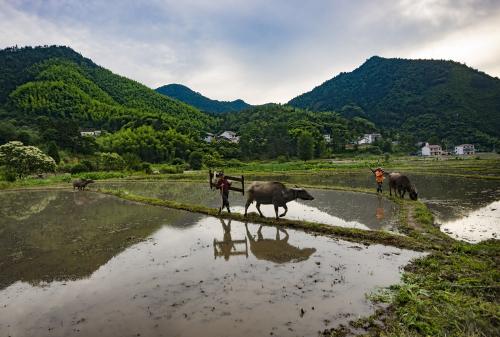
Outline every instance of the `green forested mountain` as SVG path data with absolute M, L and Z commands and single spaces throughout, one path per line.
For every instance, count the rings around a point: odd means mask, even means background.
M 219 101 L 210 99 L 198 93 L 183 85 L 177 84 L 169 84 L 156 89 L 156 91 L 164 95 L 174 98 L 191 105 L 203 111 L 215 114 L 218 114 L 230 112 L 241 111 L 252 106 L 240 99 L 233 101 Z
M 290 157 L 301 157 L 299 143 L 304 137 L 312 139 L 312 157 L 321 157 L 330 152 L 343 152 L 345 145 L 352 142 L 364 133 L 377 131 L 375 125 L 365 119 L 358 117 L 347 119 L 334 112 L 312 112 L 293 107 L 276 104 L 267 104 L 235 113 L 224 114 L 219 126 L 220 130 L 234 130 L 240 135 L 240 149 L 242 158 L 275 158 L 279 156 Z M 324 136 L 330 136 L 331 140 L 327 141 Z
M 474 143 L 490 147 L 500 139 L 500 80 L 456 62 L 451 61 L 427 60 L 389 59 L 380 57 L 372 57 L 358 68 L 349 73 L 342 73 L 310 91 L 291 100 L 289 104 L 293 106 L 318 111 L 334 110 L 348 117 L 358 116 L 366 118 L 375 123 L 378 127 L 395 129 L 412 134 L 418 140 L 436 139 L 445 144 Z
M 42 47 L 8 48 L 0 51 L 0 144 L 14 138 L 25 142 L 43 145 L 55 141 L 60 148 L 66 148 L 72 151 L 94 151 L 84 142 L 92 142 L 79 136 L 79 129 L 102 129 L 112 134 L 117 134 L 125 137 L 140 128 L 162 132 L 162 147 L 171 148 L 185 140 L 191 146 L 200 140 L 204 132 L 214 126 L 214 119 L 193 107 L 160 94 L 137 82 L 115 74 L 93 63 L 68 47 L 52 46 Z M 168 160 L 176 151 L 166 152 L 161 148 L 161 156 L 155 148 L 158 139 L 148 138 L 149 132 L 137 132 L 145 137 L 137 141 L 143 146 L 140 152 L 126 147 L 119 149 L 112 147 L 116 152 L 139 154 L 143 160 L 152 161 Z M 110 136 L 106 136 L 106 145 L 120 142 Z

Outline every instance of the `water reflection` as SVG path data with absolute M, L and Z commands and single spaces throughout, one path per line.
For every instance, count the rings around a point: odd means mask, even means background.
M 1 217 L 0 222 L 0 336 L 67 336 L 71 335 L 117 337 L 132 335 L 149 336 L 229 336 L 296 335 L 311 335 L 324 323 L 325 328 L 344 323 L 352 317 L 373 314 L 373 307 L 366 301 L 365 294 L 377 287 L 384 287 L 399 281 L 400 267 L 421 254 L 379 245 L 364 246 L 320 236 L 316 237 L 300 231 L 283 231 L 234 221 L 230 223 L 213 218 L 126 202 L 119 199 L 93 193 L 45 192 L 54 193 L 54 200 L 42 211 L 22 221 Z M 233 240 L 254 240 L 247 258 L 212 259 L 212 244 L 214 236 L 230 243 L 231 254 Z M 22 199 L 26 196 L 23 192 L 9 197 Z M 286 257 L 279 256 L 281 251 L 287 251 Z M 264 254 L 258 250 L 265 245 Z M 0 193 L 0 201 L 7 196 Z M 287 260 L 297 263 L 280 263 Z M 306 311 L 301 317 L 301 308 Z
M 227 225 L 224 219 L 220 218 L 224 234 L 222 242 L 214 238 L 213 246 L 214 248 L 214 258 L 220 257 L 224 257 L 225 261 L 229 260 L 230 256 L 245 255 L 248 259 L 248 247 L 246 238 L 238 240 L 233 240 L 231 234 L 231 219 L 228 220 Z
M 500 237 L 500 201 L 496 201 L 484 207 L 469 213 L 464 218 L 443 223 L 441 227 L 441 230 L 446 233 L 457 239 L 469 242 L 474 243 L 484 240 Z
M 245 223 L 245 227 L 248 239 L 250 243 L 250 250 L 255 257 L 260 260 L 265 260 L 277 263 L 297 262 L 307 260 L 312 254 L 316 252 L 316 248 L 299 248 L 288 243 L 289 239 L 289 234 L 285 229 L 276 227 L 276 234 L 275 239 L 264 238 L 262 232 L 263 225 L 260 225 L 257 231 L 257 238 L 250 233 L 247 223 Z M 280 231 L 285 235 L 282 239 L 280 235 Z
M 180 215 L 166 209 L 130 203 L 116 198 L 87 192 L 49 191 L 0 192 L 1 215 L 0 220 L 1 235 L 0 240 L 0 289 L 18 280 L 35 284 L 57 280 L 82 278 L 88 276 L 115 255 L 134 243 L 144 239 L 166 222 L 171 223 Z
M 315 196 L 314 200 L 304 203 L 300 200 L 287 203 L 289 210 L 285 218 L 319 222 L 339 226 L 366 229 L 385 229 L 392 230 L 397 222 L 396 213 L 396 204 L 369 194 L 343 191 L 310 189 L 310 192 Z M 166 182 L 157 182 L 153 184 L 148 182 L 121 182 L 117 183 L 100 183 L 100 187 L 115 189 L 124 189 L 136 194 L 188 203 L 205 205 L 209 207 L 220 207 L 220 194 L 215 191 L 211 191 L 203 184 L 198 183 Z M 244 214 L 244 206 L 247 198 L 238 193 L 230 192 L 230 202 L 232 211 Z M 266 217 L 274 217 L 274 207 L 270 205 L 262 205 L 261 210 Z M 257 212 L 255 204 L 250 205 L 249 212 Z

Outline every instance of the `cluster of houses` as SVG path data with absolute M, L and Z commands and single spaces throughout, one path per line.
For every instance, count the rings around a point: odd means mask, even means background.
M 475 155 L 475 148 L 473 144 L 463 144 L 455 146 L 454 153 L 450 153 L 446 151 L 443 151 L 440 145 L 433 145 L 426 142 L 421 149 L 421 156 L 434 156 L 449 155 L 453 154 L 458 155 Z
M 210 143 L 220 141 L 227 141 L 233 143 L 239 143 L 240 137 L 233 131 L 225 131 L 218 135 L 217 135 L 210 133 L 206 133 L 206 134 L 203 140 L 208 143 Z

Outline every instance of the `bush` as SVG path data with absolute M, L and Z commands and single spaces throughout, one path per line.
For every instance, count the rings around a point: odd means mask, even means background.
M 88 172 L 89 171 L 87 166 L 83 163 L 80 162 L 70 167 L 70 170 L 69 170 L 71 174 L 75 174 L 84 172 Z
M 167 165 L 162 165 L 158 167 L 160 173 L 165 174 L 169 174 L 182 173 L 183 171 L 184 170 L 182 166 L 178 165 L 179 166 Z
M 4 165 L 6 170 L 17 177 L 21 178 L 34 173 L 54 172 L 56 167 L 54 159 L 42 152 L 39 148 L 32 146 L 24 146 L 22 142 L 17 141 L 13 141 L 0 146 L 0 165 Z
M 99 156 L 99 169 L 101 170 L 112 171 L 117 171 L 122 170 L 124 169 L 126 165 L 124 160 L 123 159 L 119 154 L 115 153 L 100 153 Z
M 171 165 L 181 165 L 185 164 L 185 161 L 183 159 L 179 158 L 174 158 L 171 163 L 173 164 Z
M 151 169 L 151 164 L 146 162 L 145 162 L 140 165 L 141 170 L 145 172 L 147 174 L 152 174 L 153 172 L 152 167 Z
M 198 170 L 202 168 L 203 153 L 199 151 L 193 151 L 189 156 L 189 162 L 190 168 L 194 170 Z
M 220 156 L 217 152 L 212 153 L 214 154 L 206 154 L 203 158 L 203 163 L 206 167 L 211 168 L 222 167 L 224 163 L 223 162 Z

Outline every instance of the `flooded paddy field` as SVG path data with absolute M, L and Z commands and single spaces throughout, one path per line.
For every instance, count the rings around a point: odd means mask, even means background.
M 423 201 L 435 216 L 436 223 L 440 225 L 443 231 L 455 238 L 471 242 L 476 242 L 487 239 L 500 237 L 500 217 L 497 204 L 500 200 L 500 180 L 487 180 L 448 176 L 430 175 L 407 173 L 408 177 L 416 186 L 419 193 L 419 199 Z M 288 176 L 274 176 L 273 179 L 285 181 L 292 184 L 329 185 L 345 186 L 356 188 L 375 188 L 373 174 L 368 173 L 344 173 Z M 384 190 L 388 191 L 387 178 L 384 184 Z M 255 179 L 267 179 L 264 176 Z
M 91 192 L 46 191 L 0 192 L 0 269 L 0 336 L 233 336 L 237 335 L 254 336 L 270 335 L 287 336 L 315 335 L 318 331 L 372 313 L 374 309 L 364 295 L 378 287 L 383 287 L 399 282 L 401 267 L 423 254 L 380 245 L 365 246 L 324 236 L 316 236 L 302 232 L 217 219 L 196 214 L 127 202 L 120 199 Z
M 397 207 L 394 203 L 383 198 L 368 194 L 344 191 L 309 189 L 307 190 L 316 198 L 311 201 L 298 200 L 287 203 L 288 211 L 285 217 L 291 219 L 304 220 L 351 228 L 395 230 L 397 218 Z M 219 191 L 215 190 L 210 190 L 208 184 L 181 182 L 156 182 L 100 182 L 94 187 L 115 190 L 123 190 L 138 195 L 207 206 L 216 208 L 220 207 L 221 199 Z M 246 196 L 236 192 L 230 192 L 230 204 L 233 212 L 244 213 L 244 206 L 246 202 Z M 274 205 L 262 205 L 261 210 L 266 217 L 275 217 Z M 249 208 L 247 212 L 257 212 L 255 201 Z M 284 210 L 280 208 L 280 213 Z

